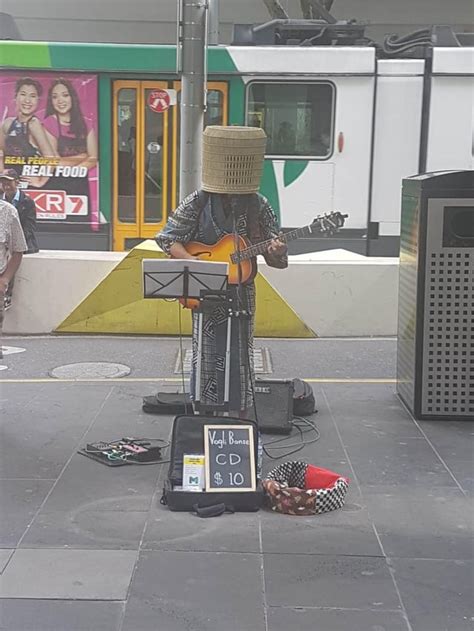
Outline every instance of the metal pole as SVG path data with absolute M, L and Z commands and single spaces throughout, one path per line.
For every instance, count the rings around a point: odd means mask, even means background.
M 181 91 L 181 127 L 180 150 L 180 198 L 182 199 L 201 186 L 202 137 L 204 118 L 205 96 L 205 65 L 207 0 L 180 0 L 182 4 L 182 68 Z
M 208 0 L 209 10 L 209 28 L 208 41 L 209 45 L 219 45 L 219 0 Z

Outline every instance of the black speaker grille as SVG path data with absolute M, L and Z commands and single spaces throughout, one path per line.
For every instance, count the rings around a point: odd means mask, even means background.
M 257 419 L 260 431 L 271 433 L 290 433 L 292 428 L 293 408 L 293 395 L 294 389 L 292 380 L 256 380 L 255 389 L 255 398 L 257 414 Z

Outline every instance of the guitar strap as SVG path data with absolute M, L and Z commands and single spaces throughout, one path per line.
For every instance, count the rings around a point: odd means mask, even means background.
M 201 215 L 205 208 L 208 202 L 210 194 L 202 189 L 197 192 L 198 212 L 196 230 L 197 231 L 198 224 L 201 217 Z
M 258 195 L 254 193 L 255 194 L 251 194 L 249 202 L 247 209 L 247 216 L 248 236 L 249 240 L 253 243 L 259 243 L 262 239 L 261 227 L 259 219 L 260 203 L 260 199 Z

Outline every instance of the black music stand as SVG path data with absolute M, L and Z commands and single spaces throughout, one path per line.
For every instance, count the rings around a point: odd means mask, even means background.
M 145 299 L 163 299 L 168 298 L 185 299 L 195 299 L 199 301 L 199 306 L 196 310 L 198 317 L 198 343 L 195 390 L 196 394 L 194 403 L 196 411 L 201 411 L 201 380 L 203 321 L 204 314 L 213 310 L 220 305 L 225 304 L 228 310 L 224 376 L 224 395 L 222 404 L 212 405 L 206 404 L 205 411 L 229 411 L 230 391 L 230 352 L 233 310 L 228 292 L 228 263 L 205 261 L 195 259 L 143 259 L 142 263 L 143 271 L 143 293 Z
M 143 259 L 142 263 L 143 271 L 143 292 L 144 298 L 178 298 L 203 300 L 208 295 L 225 297 L 227 291 L 228 273 L 228 264 L 221 262 L 202 261 L 197 259 Z

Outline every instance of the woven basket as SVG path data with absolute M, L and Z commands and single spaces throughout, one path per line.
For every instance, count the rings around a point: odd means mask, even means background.
M 254 127 L 224 126 L 209 126 L 204 131 L 203 140 L 202 189 L 208 192 L 242 194 L 258 192 L 262 174 L 266 140 L 266 134 L 262 129 Z

